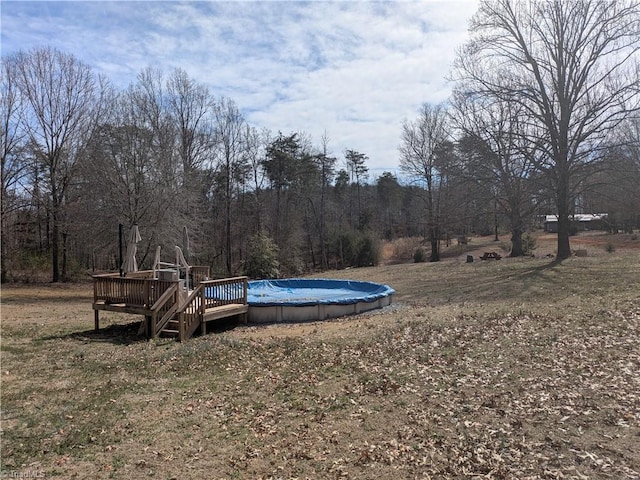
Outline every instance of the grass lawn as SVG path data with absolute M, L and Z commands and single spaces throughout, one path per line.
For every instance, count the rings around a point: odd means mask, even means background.
M 295 325 L 237 326 L 179 343 L 165 338 L 149 342 L 136 337 L 138 317 L 106 313 L 101 316 L 102 331 L 92 332 L 91 284 L 2 286 L 1 395 L 1 477 L 52 478 L 268 479 L 411 479 L 415 478 L 594 479 L 640 479 L 640 249 L 621 246 L 611 253 L 593 245 L 588 257 L 574 257 L 559 264 L 547 257 L 465 263 L 466 252 L 437 264 L 400 264 L 325 273 L 321 276 L 376 281 L 391 284 L 397 291 L 392 307 L 357 316 Z

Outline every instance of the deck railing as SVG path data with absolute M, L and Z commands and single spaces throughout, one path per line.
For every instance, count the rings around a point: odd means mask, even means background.
M 179 340 L 182 341 L 190 337 L 197 328 L 203 321 L 204 309 L 204 305 L 201 300 L 201 296 L 203 291 L 203 286 L 201 282 L 194 290 L 178 309 L 178 320 Z
M 175 281 L 153 280 L 154 270 L 149 270 L 140 271 L 127 273 L 127 277 L 122 277 L 117 273 L 94 275 L 94 304 L 98 301 L 114 304 L 122 303 L 137 307 L 148 307 L 154 304 Z M 202 280 L 209 280 L 209 266 L 193 266 L 192 271 L 193 285 L 197 286 Z
M 154 272 L 150 271 L 140 271 L 126 277 L 121 277 L 117 274 L 113 274 L 97 275 L 93 277 L 94 281 L 94 303 L 101 301 L 112 304 L 116 304 L 120 303 L 135 307 L 151 307 L 162 295 L 166 290 L 176 283 L 175 281 L 156 280 L 152 278 Z
M 207 308 L 218 306 L 233 304 L 247 304 L 247 292 L 248 278 L 244 276 L 221 279 L 200 282 L 203 288 L 201 295 L 203 305 Z
M 206 309 L 225 305 L 238 304 L 247 305 L 247 276 L 222 279 L 201 281 L 194 290 L 179 308 L 179 338 L 182 340 L 190 337 L 198 326 L 204 321 L 204 314 Z
M 239 277 L 211 280 L 204 280 L 209 274 L 208 267 L 199 267 L 193 273 L 195 289 L 185 299 L 185 292 L 180 290 L 179 281 L 159 280 L 153 278 L 153 271 L 138 271 L 121 278 L 118 273 L 110 274 L 94 275 L 94 308 L 96 312 L 96 330 L 98 327 L 97 306 L 102 303 L 112 305 L 122 304 L 124 311 L 144 314 L 147 318 L 146 328 L 147 335 L 154 337 L 160 333 L 173 318 L 179 321 L 179 339 L 183 340 L 190 337 L 199 325 L 203 325 L 206 309 L 237 304 L 247 305 L 247 277 Z M 195 281 L 196 277 L 201 279 L 197 284 Z

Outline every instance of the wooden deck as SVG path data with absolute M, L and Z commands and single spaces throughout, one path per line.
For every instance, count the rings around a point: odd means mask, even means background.
M 247 296 L 247 276 L 213 280 L 208 280 L 208 267 L 192 267 L 194 289 L 187 293 L 178 281 L 170 281 L 153 279 L 153 271 L 141 271 L 121 278 L 118 274 L 93 275 L 94 297 L 93 302 L 95 329 L 99 330 L 99 311 L 103 310 L 143 315 L 146 319 L 142 322 L 140 331 L 150 339 L 162 334 L 176 337 L 181 341 L 188 339 L 199 329 L 205 335 L 207 322 L 238 315 L 245 323 L 248 311 Z

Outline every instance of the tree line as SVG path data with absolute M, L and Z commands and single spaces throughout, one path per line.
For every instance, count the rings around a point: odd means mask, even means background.
M 403 124 L 401 151 L 401 167 L 424 184 L 425 203 L 432 247 L 431 260 L 438 260 L 438 240 L 450 214 L 451 205 L 461 201 L 452 191 L 451 184 L 466 179 L 494 202 L 496 211 L 503 212 L 512 235 L 511 256 L 523 255 L 522 235 L 532 214 L 541 210 L 558 216 L 557 258 L 561 260 L 570 256 L 571 215 L 582 209 L 589 213 L 608 213 L 611 221 L 622 223 L 627 230 L 638 226 L 640 212 L 638 134 L 640 103 L 640 4 L 634 0 L 559 0 L 539 1 L 483 0 L 470 25 L 470 40 L 459 49 L 451 76 L 454 86 L 452 97 L 445 106 L 424 105 L 417 120 Z
M 639 9 L 637 1 L 483 1 L 470 26 L 470 40 L 460 48 L 451 75 L 455 85 L 450 100 L 440 105 L 423 105 L 415 119 L 403 121 L 398 149 L 402 179 L 387 171 L 377 178 L 370 178 L 367 153 L 349 149 L 335 157 L 326 133 L 316 145 L 306 132 L 276 132 L 250 125 L 233 99 L 218 97 L 179 68 L 168 73 L 152 68 L 144 69 L 128 87 L 120 90 L 75 56 L 47 47 L 18 52 L 2 57 L 2 281 L 10 280 L 29 265 L 49 267 L 53 282 L 70 278 L 79 271 L 117 270 L 117 225 L 138 225 L 144 239 L 139 246 L 139 263 L 149 266 L 156 246 L 181 245 L 183 226 L 189 231 L 191 264 L 209 264 L 217 276 L 250 272 L 258 256 L 270 252 L 272 274 L 295 275 L 308 271 L 377 263 L 380 240 L 419 235 L 429 243 L 432 262 L 440 259 L 440 243 L 458 235 L 510 231 L 513 257 L 524 254 L 523 235 L 533 226 L 537 213 L 558 213 L 558 259 L 570 256 L 571 214 L 583 211 L 609 214 L 610 221 L 632 230 L 640 222 Z
M 304 271 L 375 263 L 375 245 L 379 228 L 391 232 L 396 228 L 373 219 L 377 203 L 383 202 L 388 224 L 401 221 L 397 196 L 401 188 L 393 174 L 385 177 L 379 194 L 368 182 L 367 154 L 348 149 L 340 160 L 331 154 L 328 135 L 316 146 L 305 132 L 276 133 L 250 125 L 232 99 L 215 97 L 206 86 L 197 82 L 179 68 L 167 74 L 152 68 L 144 69 L 128 87 L 120 91 L 76 57 L 49 47 L 14 53 L 2 59 L 2 274 L 7 281 L 28 265 L 48 263 L 53 281 L 65 280 L 81 270 L 118 270 L 118 226 L 138 225 L 143 237 L 138 249 L 139 263 L 149 267 L 157 244 L 171 255 L 173 245 L 181 245 L 184 226 L 189 231 L 191 263 L 211 265 L 216 275 L 233 275 L 245 272 L 252 239 L 266 237 L 278 250 L 277 260 L 283 273 L 296 274 Z

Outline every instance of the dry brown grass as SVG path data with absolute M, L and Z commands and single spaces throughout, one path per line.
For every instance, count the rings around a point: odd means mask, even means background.
M 170 340 L 146 341 L 135 338 L 137 317 L 104 314 L 105 330 L 93 333 L 89 285 L 9 287 L 2 288 L 2 471 L 5 476 L 30 473 L 62 478 L 323 478 L 391 479 L 420 478 L 640 478 L 640 251 L 619 244 L 612 255 L 595 245 L 587 258 L 573 258 L 558 264 L 547 257 L 466 263 L 462 257 L 438 264 L 403 264 L 322 274 L 390 283 L 398 292 L 391 309 L 321 323 L 236 327 L 178 344 Z
M 384 263 L 390 264 L 407 263 L 413 261 L 416 250 L 420 248 L 424 248 L 424 239 L 416 237 L 407 237 L 405 238 L 400 238 L 390 242 L 384 242 L 382 250 L 382 256 Z

